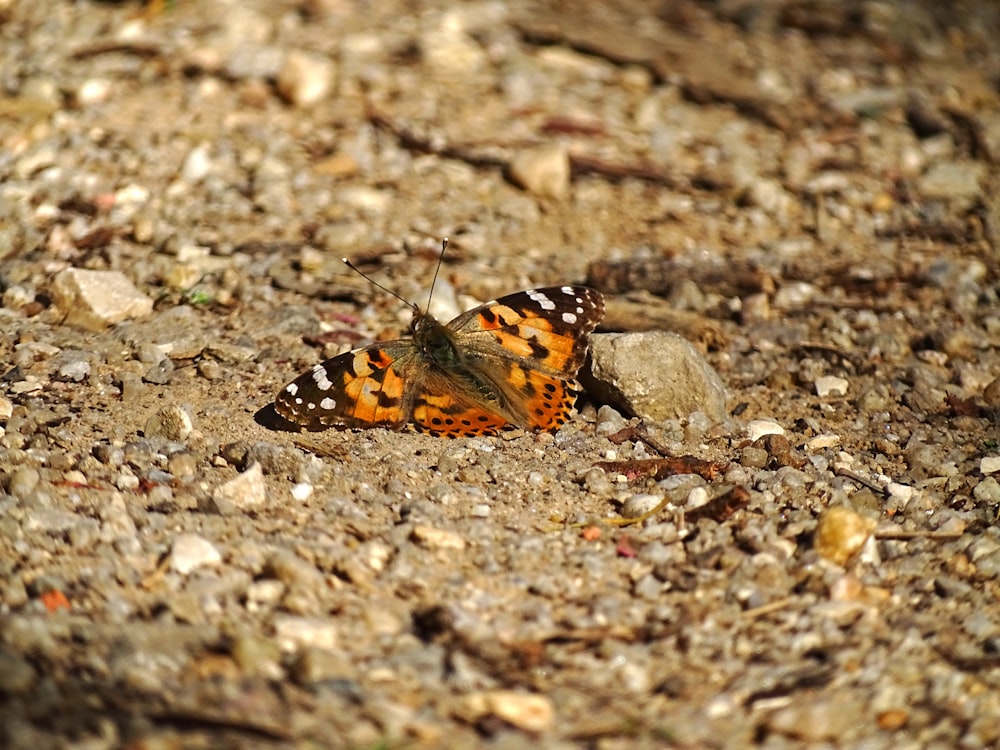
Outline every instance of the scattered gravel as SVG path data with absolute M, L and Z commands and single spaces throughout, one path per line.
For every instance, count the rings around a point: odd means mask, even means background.
M 507 1 L 421 4 L 247 3 L 7 3 L 2 6 L 4 87 L 0 155 L 0 747 L 679 747 L 984 748 L 1000 746 L 1000 433 L 1000 220 L 997 10 L 918 3 L 626 3 L 565 6 Z M 516 289 L 588 281 L 608 302 L 579 415 L 557 432 L 447 441 L 403 431 L 288 433 L 268 407 L 281 387 L 319 359 L 405 332 L 410 310 L 342 265 L 343 256 L 405 300 L 426 304 L 444 235 L 450 238 L 431 308 L 440 319 Z

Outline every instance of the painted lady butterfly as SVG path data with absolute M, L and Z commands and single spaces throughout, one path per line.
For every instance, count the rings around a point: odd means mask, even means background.
M 604 315 L 604 299 L 599 292 L 576 285 L 519 291 L 470 310 L 444 325 L 414 305 L 410 338 L 372 344 L 324 361 L 298 377 L 278 394 L 274 406 L 280 416 L 312 431 L 332 426 L 401 428 L 411 422 L 418 432 L 445 437 L 494 435 L 509 425 L 552 432 L 569 419 L 579 389 L 574 379 L 587 354 L 587 337 Z

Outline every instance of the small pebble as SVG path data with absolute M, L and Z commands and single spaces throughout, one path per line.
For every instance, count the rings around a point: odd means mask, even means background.
M 464 538 L 452 532 L 424 525 L 419 525 L 414 527 L 411 533 L 411 539 L 420 546 L 430 549 L 445 549 L 462 550 L 467 546 Z
M 753 444 L 762 437 L 768 435 L 784 435 L 785 431 L 776 421 L 769 419 L 756 419 L 747 424 L 747 432 L 748 438 Z
M 9 478 L 7 485 L 7 490 L 10 495 L 21 498 L 27 498 L 32 494 L 39 483 L 41 477 L 40 472 L 36 468 L 29 466 L 20 466 L 13 471 Z
M 844 378 L 836 376 L 823 376 L 816 379 L 814 384 L 817 395 L 821 398 L 825 398 L 833 396 L 840 397 L 848 395 L 849 381 Z
M 145 437 L 160 437 L 171 441 L 182 442 L 190 436 L 193 430 L 192 420 L 187 410 L 179 405 L 161 408 L 149 417 L 145 423 L 144 432 Z
M 989 506 L 997 507 L 1000 503 L 1000 483 L 992 476 L 988 476 L 976 484 L 973 490 L 973 496 L 976 500 Z
M 213 492 L 213 498 L 221 504 L 239 509 L 252 509 L 264 504 L 267 498 L 267 490 L 260 464 L 255 461 L 245 472 L 215 488 Z
M 312 618 L 289 615 L 276 616 L 273 626 L 276 641 L 283 652 L 294 652 L 304 647 L 311 647 L 331 650 L 337 647 L 339 639 L 335 622 L 329 619 Z
M 877 520 L 854 511 L 844 506 L 835 506 L 825 510 L 819 517 L 814 535 L 814 547 L 821 556 L 841 566 L 845 565 L 849 559 L 862 549 L 877 526 Z
M 986 475 L 1000 472 L 1000 456 L 988 456 L 980 459 L 979 469 L 982 474 Z
M 665 499 L 659 495 L 640 493 L 631 496 L 625 500 L 622 506 L 621 515 L 625 518 L 637 518 L 651 511 Z
M 558 199 L 564 197 L 569 190 L 570 180 L 570 167 L 568 151 L 564 145 L 556 143 L 524 150 L 514 156 L 510 164 L 510 174 L 513 181 L 529 192 L 542 197 Z
M 816 451 L 837 446 L 841 444 L 841 436 L 831 433 L 824 433 L 808 440 L 805 445 L 806 449 L 810 451 Z
M 291 667 L 291 675 L 298 684 L 307 687 L 313 687 L 343 681 L 351 681 L 357 676 L 357 669 L 349 660 L 342 655 L 323 648 L 305 647 L 300 652 Z
M 180 535 L 174 539 L 169 558 L 170 568 L 183 575 L 187 574 L 200 567 L 211 565 L 218 565 L 222 560 L 221 554 L 212 543 L 200 536 L 188 533 Z
M 292 498 L 300 502 L 309 498 L 313 494 L 314 490 L 313 485 L 304 482 L 293 485 L 291 492 Z
M 474 693 L 465 698 L 464 713 L 475 722 L 485 715 L 492 715 L 524 731 L 539 733 L 550 727 L 554 719 L 555 711 L 551 699 L 543 695 L 510 690 L 495 690 L 490 692 Z
M 297 107 L 307 107 L 318 103 L 329 97 L 335 79 L 335 69 L 333 61 L 327 56 L 296 50 L 292 50 L 287 54 L 278 74 L 276 82 L 277 90 L 285 100 Z

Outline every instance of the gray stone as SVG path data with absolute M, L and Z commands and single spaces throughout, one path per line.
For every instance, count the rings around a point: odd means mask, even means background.
M 153 300 L 138 290 L 128 277 L 118 271 L 110 271 L 69 268 L 57 274 L 51 285 L 50 290 L 58 307 L 66 312 L 66 322 L 94 331 L 99 331 L 114 323 L 128 319 L 145 317 L 152 312 Z
M 700 410 L 712 420 L 720 421 L 726 417 L 726 389 L 718 375 L 689 341 L 676 334 L 658 331 L 640 333 L 591 335 L 592 372 L 581 376 L 588 391 L 598 398 L 629 414 L 656 421 L 685 417 Z

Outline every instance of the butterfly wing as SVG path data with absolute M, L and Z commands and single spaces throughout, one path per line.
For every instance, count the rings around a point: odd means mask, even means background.
M 472 376 L 473 382 L 488 384 L 491 396 L 508 420 L 527 429 L 555 430 L 569 418 L 579 389 L 575 381 L 576 373 L 585 360 L 588 347 L 587 337 L 604 316 L 604 301 L 601 293 L 585 287 L 562 286 L 528 290 L 503 297 L 464 313 L 447 326 L 458 346 L 462 357 L 461 364 Z
M 405 339 L 374 344 L 347 352 L 318 364 L 283 388 L 274 401 L 275 410 L 285 419 L 313 431 L 324 429 L 331 426 L 362 427 L 381 426 L 399 430 L 409 419 L 411 407 L 410 383 L 419 372 L 420 364 L 413 341 Z
M 461 373 L 429 369 L 414 392 L 412 404 L 411 420 L 418 432 L 447 438 L 495 435 L 509 424 L 509 419 L 499 412 L 499 406 L 484 394 L 469 388 L 468 380 L 461 377 Z

